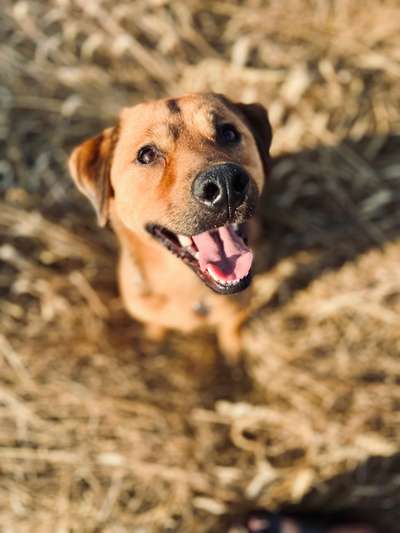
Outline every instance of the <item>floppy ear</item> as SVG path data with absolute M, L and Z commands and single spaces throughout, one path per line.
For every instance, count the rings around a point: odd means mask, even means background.
M 109 199 L 112 193 L 110 175 L 113 153 L 118 137 L 118 127 L 106 129 L 100 134 L 85 141 L 74 149 L 69 159 L 69 166 L 70 172 L 78 188 L 91 202 L 96 210 L 98 222 L 101 227 L 106 225 L 108 218 L 108 209 Z
M 272 131 L 267 112 L 263 105 L 256 103 L 249 104 L 237 103 L 236 106 L 244 117 L 247 124 L 252 132 L 261 158 L 265 175 L 266 175 L 270 169 L 270 156 L 269 152 L 272 139 Z

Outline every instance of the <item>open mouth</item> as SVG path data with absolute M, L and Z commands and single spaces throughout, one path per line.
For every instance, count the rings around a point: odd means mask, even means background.
M 175 255 L 185 262 L 199 277 L 206 285 L 216 292 L 222 294 L 231 294 L 239 292 L 247 288 L 251 280 L 251 270 L 253 255 L 247 244 L 245 232 L 245 224 L 230 224 L 191 236 L 177 234 L 159 225 L 149 224 L 145 227 L 149 233 Z

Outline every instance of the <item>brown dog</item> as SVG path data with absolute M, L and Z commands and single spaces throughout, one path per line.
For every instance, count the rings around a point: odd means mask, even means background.
M 174 329 L 188 332 L 206 326 L 215 327 L 222 350 L 232 357 L 240 350 L 238 333 L 246 305 L 246 297 L 239 293 L 249 286 L 251 278 L 252 253 L 246 243 L 246 223 L 254 214 L 257 202 L 262 190 L 269 165 L 269 149 L 271 141 L 271 129 L 265 109 L 259 104 L 236 104 L 218 94 L 189 94 L 176 99 L 167 99 L 140 104 L 122 111 L 117 125 L 86 141 L 75 149 L 70 158 L 70 171 L 78 187 L 92 202 L 97 212 L 99 224 L 104 226 L 109 219 L 120 241 L 119 284 L 125 306 L 132 316 L 155 329 Z

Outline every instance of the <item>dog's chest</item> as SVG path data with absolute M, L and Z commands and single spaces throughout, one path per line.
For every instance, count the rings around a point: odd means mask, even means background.
M 200 317 L 206 317 L 210 314 L 211 310 L 211 305 L 203 298 L 202 298 L 195 301 L 192 306 L 192 310 L 194 314 Z

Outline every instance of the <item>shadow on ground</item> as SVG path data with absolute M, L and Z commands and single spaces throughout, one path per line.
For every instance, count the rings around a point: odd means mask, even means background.
M 292 517 L 296 520 L 314 522 L 326 528 L 345 524 L 358 523 L 367 524 L 376 528 L 378 533 L 397 533 L 400 519 L 398 485 L 387 485 L 388 475 L 398 479 L 400 472 L 400 455 L 396 454 L 390 457 L 372 457 L 355 469 L 333 477 L 321 483 L 304 496 L 301 501 L 294 505 L 284 505 L 278 510 L 282 515 Z M 225 520 L 222 527 L 229 530 L 243 524 L 248 513 L 254 511 L 254 506 L 252 502 L 246 502 L 239 510 L 235 509 L 232 515 Z M 359 487 L 358 491 L 354 491 L 354 486 Z
M 274 160 L 272 177 L 266 189 L 260 208 L 264 232 L 258 267 L 258 272 L 262 274 L 272 270 L 281 261 L 288 257 L 299 256 L 298 264 L 265 305 L 269 308 L 278 307 L 294 297 L 297 291 L 304 289 L 318 277 L 329 271 L 339 269 L 346 261 L 355 261 L 359 255 L 373 248 L 381 249 L 388 242 L 398 238 L 400 227 L 400 155 L 400 135 L 393 134 L 385 136 L 370 136 L 357 141 L 348 139 L 335 146 L 320 146 L 311 150 L 280 156 Z

